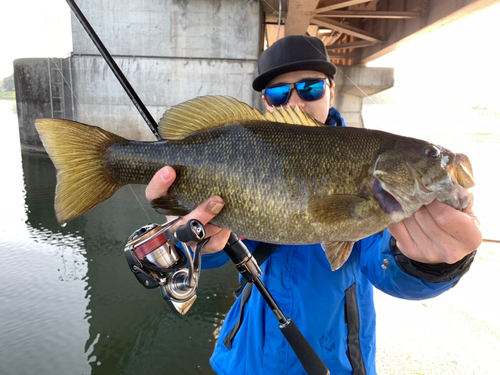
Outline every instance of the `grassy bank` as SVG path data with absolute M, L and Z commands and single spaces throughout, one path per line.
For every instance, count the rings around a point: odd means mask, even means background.
M 15 100 L 15 92 L 13 91 L 9 91 L 5 92 L 0 92 L 0 100 Z

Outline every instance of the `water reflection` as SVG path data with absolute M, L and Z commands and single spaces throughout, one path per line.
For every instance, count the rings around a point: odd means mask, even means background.
M 33 374 L 45 373 L 58 374 L 123 374 L 159 371 L 163 374 L 213 374 L 208 362 L 215 343 L 215 337 L 226 312 L 232 303 L 232 292 L 235 288 L 236 272 L 230 265 L 214 271 L 203 271 L 198 299 L 187 316 L 181 317 L 173 314 L 162 299 L 158 290 L 145 290 L 129 271 L 123 253 L 124 242 L 135 229 L 149 222 L 135 196 L 148 208 L 143 186 L 124 187 L 113 198 L 73 221 L 63 228 L 57 224 L 53 208 L 55 184 L 55 170 L 49 158 L 44 155 L 19 151 L 19 138 L 17 132 L 17 119 L 7 116 L 10 140 L 3 139 L 2 158 L 9 160 L 10 180 L 2 199 L 8 209 L 0 215 L 0 251 L 4 260 L 4 269 L 0 275 L 0 313 L 3 317 L 0 321 L 0 373 Z M 163 218 L 148 209 L 148 213 L 153 221 L 162 222 Z

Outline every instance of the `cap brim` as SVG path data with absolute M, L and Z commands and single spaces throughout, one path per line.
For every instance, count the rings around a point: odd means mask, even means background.
M 253 82 L 252 86 L 254 90 L 258 91 L 262 91 L 272 79 L 282 74 L 295 71 L 305 70 L 309 70 L 318 71 L 323 73 L 332 78 L 336 73 L 337 69 L 332 63 L 322 60 L 310 60 L 308 61 L 303 61 L 295 62 L 277 67 L 262 74 L 257 77 Z

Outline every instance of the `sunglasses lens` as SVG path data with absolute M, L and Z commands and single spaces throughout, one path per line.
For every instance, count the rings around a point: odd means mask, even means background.
M 306 101 L 313 101 L 321 99 L 323 97 L 325 90 L 325 80 L 310 80 L 306 81 L 297 83 L 296 87 L 299 94 L 302 99 Z
M 290 91 L 289 86 L 285 85 L 284 86 L 280 86 L 269 88 L 265 90 L 265 96 L 266 102 L 270 105 L 277 107 L 283 105 L 287 102 Z

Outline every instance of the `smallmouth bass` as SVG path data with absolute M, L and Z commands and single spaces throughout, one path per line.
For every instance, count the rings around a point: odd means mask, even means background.
M 63 224 L 79 216 L 110 197 L 125 184 L 147 184 L 158 170 L 168 164 L 176 170 L 177 177 L 167 196 L 154 200 L 151 204 L 159 213 L 184 216 L 212 195 L 220 195 L 226 203 L 223 210 L 212 220 L 213 224 L 229 229 L 248 239 L 281 244 L 306 244 L 321 243 L 334 270 L 339 268 L 349 256 L 354 242 L 383 230 L 411 216 L 422 206 L 436 199 L 460 210 L 465 210 L 471 202 L 474 183 L 469 158 L 432 143 L 374 130 L 325 126 L 297 107 L 262 113 L 232 98 L 206 96 L 171 107 L 159 122 L 159 132 L 165 141 L 151 142 L 131 141 L 97 127 L 64 120 L 40 119 L 35 124 L 44 145 L 57 170 L 55 209 L 59 223 Z

